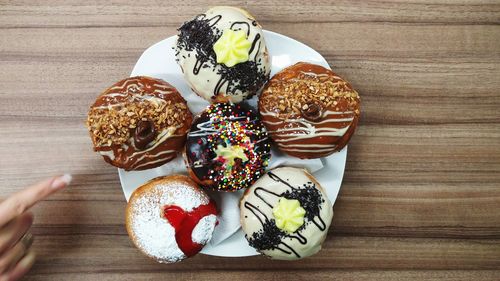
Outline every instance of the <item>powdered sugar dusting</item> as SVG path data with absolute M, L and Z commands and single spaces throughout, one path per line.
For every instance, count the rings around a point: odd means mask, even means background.
M 163 216 L 162 211 L 165 205 L 176 205 L 188 212 L 201 205 L 209 203 L 209 199 L 207 195 L 191 187 L 180 182 L 178 183 L 160 184 L 156 185 L 146 192 L 139 193 L 133 195 L 130 201 L 132 213 L 131 214 L 131 228 L 138 247 L 142 249 L 148 255 L 163 263 L 172 263 L 182 260 L 186 258 L 185 254 L 179 248 L 175 239 L 175 230 Z M 201 220 L 195 229 L 198 229 L 198 225 L 207 224 L 206 226 L 200 226 L 196 236 L 199 240 L 205 242 L 199 244 L 205 244 L 211 237 L 213 229 L 215 225 L 215 216 L 211 215 L 210 215 Z M 212 220 L 212 227 L 207 223 Z M 203 220 L 212 216 L 214 218 Z
M 191 237 L 193 242 L 204 245 L 205 244 L 211 239 L 216 223 L 216 219 L 217 219 L 215 215 L 209 215 L 207 216 L 206 216 L 201 219 L 193 230 Z

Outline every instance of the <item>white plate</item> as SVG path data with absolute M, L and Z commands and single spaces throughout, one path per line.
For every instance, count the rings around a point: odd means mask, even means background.
M 189 106 L 193 113 L 201 111 L 208 103 L 194 94 L 184 79 L 180 67 L 176 64 L 174 52 L 172 48 L 175 41 L 176 36 L 172 36 L 157 43 L 148 48 L 141 56 L 132 71 L 131 76 L 145 75 L 162 79 L 175 86 L 187 101 Z M 239 225 L 239 211 L 237 202 L 241 193 L 231 193 L 219 192 L 210 194 L 217 202 L 219 207 L 224 213 L 216 228 L 217 238 L 204 247 L 201 253 L 217 256 L 232 257 L 252 256 L 258 254 L 253 248 L 249 246 Z M 346 161 L 347 147 L 341 151 L 328 157 L 317 160 L 304 161 L 297 158 L 281 155 L 274 149 L 273 152 L 271 166 L 275 166 L 283 164 L 294 166 L 304 166 L 314 171 L 313 174 L 327 191 L 328 198 L 334 203 L 340 189 Z M 272 62 L 272 75 L 284 68 L 297 62 L 304 61 L 314 63 L 329 68 L 327 61 L 316 51 L 302 43 L 280 34 L 265 30 L 264 35 Z M 135 189 L 152 178 L 180 172 L 185 174 L 185 170 L 180 154 L 176 159 L 160 167 L 144 171 L 137 171 L 129 172 L 119 169 L 119 175 L 123 191 L 127 201 Z

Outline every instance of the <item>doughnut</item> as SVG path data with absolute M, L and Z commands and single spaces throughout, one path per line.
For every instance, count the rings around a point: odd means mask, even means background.
M 185 141 L 187 132 L 192 122 L 192 115 L 187 106 L 186 102 L 175 88 L 163 80 L 142 76 L 138 76 L 121 80 L 103 92 L 90 108 L 86 124 L 93 142 L 94 150 L 102 155 L 105 161 L 117 167 L 127 170 L 142 170 L 157 167 L 176 157 L 178 152 L 182 151 Z
M 269 78 L 271 68 L 271 64 L 262 29 L 253 16 L 243 9 L 225 6 L 218 6 L 210 9 L 203 14 L 197 15 L 193 20 L 186 22 L 178 29 L 179 33 L 175 45 L 176 60 L 183 72 L 186 80 L 196 94 L 210 102 L 228 102 L 237 103 L 256 94 L 262 88 Z
M 131 196 L 126 209 L 126 226 L 129 236 L 136 247 L 147 256 L 161 263 L 174 263 L 195 255 L 210 241 L 217 222 L 217 209 L 215 203 L 189 177 L 182 175 L 173 175 L 169 176 L 156 178 L 139 187 Z
M 292 156 L 309 159 L 328 156 L 334 152 L 339 151 L 346 145 L 352 136 L 358 123 L 360 112 L 360 99 L 358 93 L 352 88 L 350 84 L 338 76 L 332 71 L 321 66 L 303 62 L 296 64 L 286 68 L 272 77 L 263 90 L 259 100 L 260 116 L 270 135 L 280 150 Z
M 333 217 L 332 206 L 324 190 L 313 176 L 303 169 L 288 167 L 280 167 L 269 171 L 258 180 L 246 191 L 240 202 L 240 216 L 242 228 L 250 245 L 263 254 L 273 259 L 288 260 L 294 260 L 304 258 L 315 254 L 319 251 L 326 236 Z
M 251 111 L 240 105 L 235 105 L 218 103 L 209 105 L 206 110 L 196 117 L 187 136 L 186 146 L 184 156 L 189 175 L 203 188 L 221 191 L 233 191 L 248 187 L 259 177 L 263 174 L 270 158 L 270 140 L 264 127 L 256 115 Z

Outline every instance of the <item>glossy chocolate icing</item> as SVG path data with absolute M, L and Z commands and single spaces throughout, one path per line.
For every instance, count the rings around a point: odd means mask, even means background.
M 211 105 L 195 119 L 187 138 L 185 155 L 188 168 L 193 178 L 205 188 L 226 191 L 232 191 L 247 187 L 263 174 L 270 156 L 270 141 L 264 127 L 256 115 L 252 111 L 246 110 L 242 105 L 218 104 Z M 234 159 L 234 165 L 228 168 L 226 161 L 216 154 L 216 150 L 223 148 L 237 148 L 243 151 L 247 162 L 238 157 Z

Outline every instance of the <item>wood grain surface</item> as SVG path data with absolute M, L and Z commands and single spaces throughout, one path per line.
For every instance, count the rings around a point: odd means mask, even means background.
M 212 1 L 42 1 L 0 1 L 0 197 L 5 196 L 49 175 L 65 172 L 73 173 L 75 178 L 73 186 L 36 207 L 35 246 L 40 258 L 26 280 L 301 280 L 500 280 L 500 1 L 391 0 L 379 1 L 221 1 L 217 4 L 241 6 L 252 12 L 266 29 L 279 32 L 308 44 L 325 56 L 334 70 L 353 84 L 362 97 L 362 118 L 356 134 L 350 143 L 343 185 L 334 209 L 335 217 L 323 250 L 313 257 L 295 262 L 270 261 L 262 257 L 240 258 L 219 258 L 201 255 L 174 265 L 158 265 L 139 254 L 128 239 L 124 226 L 124 201 L 116 169 L 106 164 L 91 149 L 84 122 L 89 105 L 103 89 L 128 75 L 139 56 L 150 45 L 176 33 L 176 29 L 182 22 L 207 9 Z

